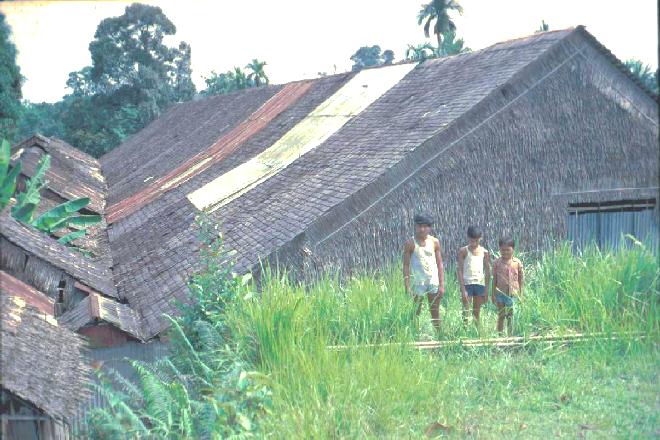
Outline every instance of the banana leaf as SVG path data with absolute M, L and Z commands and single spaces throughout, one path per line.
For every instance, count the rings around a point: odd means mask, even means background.
M 3 184 L 4 177 L 7 173 L 10 161 L 10 147 L 9 142 L 4 138 L 0 143 L 0 184 Z
M 100 215 L 92 214 L 88 215 L 80 215 L 68 218 L 68 226 L 78 228 L 85 228 L 89 226 L 92 226 L 100 222 L 102 218 L 101 219 Z
M 43 213 L 37 218 L 31 222 L 33 226 L 43 231 L 50 232 L 66 226 L 68 222 L 72 220 L 72 215 L 89 204 L 90 200 L 89 198 L 81 198 L 65 202 Z M 84 223 L 84 219 L 80 222 Z
M 39 161 L 34 175 L 26 182 L 26 191 L 19 193 L 16 197 L 17 203 L 12 209 L 12 215 L 16 218 L 27 223 L 31 223 L 33 214 L 36 207 L 40 202 L 40 190 L 46 185 L 45 174 L 50 165 L 50 156 L 46 154 Z M 21 212 L 18 218 L 16 213 Z
M 85 236 L 86 232 L 85 230 L 79 230 L 72 232 L 58 239 L 58 242 L 66 245 L 75 240 L 84 236 Z
M 8 204 L 10 199 L 14 194 L 16 189 L 18 176 L 21 170 L 21 162 L 17 162 L 11 169 L 0 184 L 0 209 L 4 208 Z
M 21 204 L 17 204 L 12 207 L 11 214 L 14 218 L 24 223 L 30 224 L 34 213 L 38 205 L 31 203 L 23 203 Z

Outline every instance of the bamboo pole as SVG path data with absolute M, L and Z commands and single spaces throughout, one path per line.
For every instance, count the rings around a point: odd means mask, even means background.
M 454 346 L 459 347 L 483 347 L 487 346 L 502 347 L 522 346 L 535 343 L 546 343 L 550 344 L 557 343 L 561 344 L 599 340 L 642 339 L 647 336 L 640 332 L 612 333 L 597 332 L 599 333 L 556 335 L 542 335 L 511 337 L 490 338 L 484 339 L 463 339 L 439 341 L 427 341 L 400 343 L 392 343 L 349 345 L 340 345 L 328 346 L 327 348 L 331 350 L 341 351 L 353 348 L 377 348 L 389 346 L 412 346 L 421 350 L 430 350 Z

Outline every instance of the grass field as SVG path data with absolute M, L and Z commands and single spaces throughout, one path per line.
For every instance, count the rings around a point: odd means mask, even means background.
M 306 290 L 274 277 L 266 280 L 261 298 L 245 294 L 229 311 L 229 324 L 241 346 L 260 371 L 270 374 L 273 382 L 273 407 L 262 423 L 264 434 L 272 438 L 415 438 L 434 437 L 467 438 L 653 438 L 660 435 L 659 351 L 658 300 L 658 259 L 640 245 L 608 254 L 592 248 L 577 257 L 565 246 L 534 261 L 522 255 L 526 268 L 525 297 L 515 312 L 514 331 L 517 335 L 642 332 L 648 336 L 643 340 L 598 341 L 558 347 L 539 343 L 520 349 L 476 348 L 450 348 L 423 353 L 409 346 L 359 347 L 367 343 L 406 342 L 435 338 L 425 308 L 418 323 L 414 318 L 411 301 L 405 296 L 398 268 L 382 274 L 361 275 L 343 284 L 329 278 Z M 453 340 L 478 336 L 474 326 L 463 327 L 457 284 L 452 272 L 447 271 L 447 293 L 442 308 L 443 330 L 440 339 Z M 482 312 L 482 338 L 495 336 L 495 311 L 492 305 Z M 346 351 L 327 350 L 327 345 L 350 344 Z

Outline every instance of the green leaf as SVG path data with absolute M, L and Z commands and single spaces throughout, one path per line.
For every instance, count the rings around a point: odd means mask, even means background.
M 14 218 L 20 221 L 25 223 L 30 224 L 32 219 L 33 214 L 36 209 L 37 205 L 32 203 L 21 203 L 23 204 L 18 204 L 12 207 L 11 213 Z
M 18 176 L 21 170 L 21 162 L 17 162 L 11 169 L 0 185 L 0 209 L 5 207 L 9 202 L 10 198 L 14 195 L 16 189 Z
M 68 218 L 68 225 L 74 227 L 86 227 L 94 225 L 100 222 L 102 219 L 100 215 L 92 214 L 88 215 L 80 215 Z
M 27 223 L 31 223 L 33 214 L 41 199 L 40 194 L 41 189 L 46 185 L 45 178 L 45 174 L 50 165 L 50 156 L 46 154 L 39 161 L 34 175 L 26 182 L 26 191 L 19 193 L 16 197 L 17 203 L 12 209 L 12 215 L 19 220 Z
M 10 146 L 9 142 L 4 138 L 0 143 L 0 183 L 3 183 L 4 179 L 7 173 L 11 157 Z
M 45 212 L 32 222 L 33 226 L 43 231 L 50 232 L 69 225 L 73 225 L 81 227 L 98 223 L 102 219 L 97 215 L 82 215 L 74 217 L 72 215 L 89 204 L 89 198 L 81 198 L 65 202 Z
M 71 242 L 75 240 L 84 236 L 85 236 L 86 232 L 85 230 L 79 230 L 70 233 L 58 239 L 58 242 L 67 245 Z

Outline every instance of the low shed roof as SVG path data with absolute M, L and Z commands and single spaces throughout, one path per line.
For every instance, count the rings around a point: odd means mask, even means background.
M 89 380 L 91 372 L 91 368 L 87 359 L 85 344 L 83 338 L 67 329 L 59 326 L 55 320 L 27 305 L 24 299 L 10 295 L 5 289 L 3 283 L 0 287 L 0 319 L 2 348 L 0 358 L 0 382 L 2 387 L 31 403 L 55 418 L 68 418 L 74 416 L 80 407 L 90 396 Z

